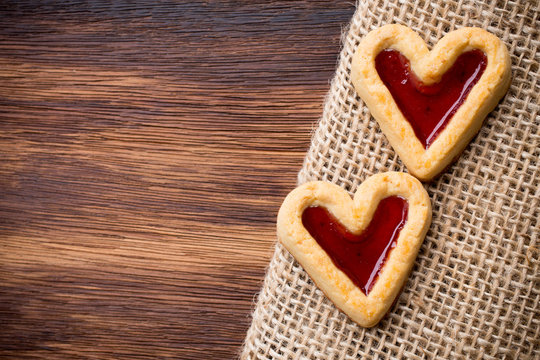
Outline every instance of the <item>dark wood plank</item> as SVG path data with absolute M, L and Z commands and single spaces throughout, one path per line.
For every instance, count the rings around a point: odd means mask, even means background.
M 249 315 L 275 241 L 274 220 L 282 198 L 292 189 L 337 60 L 341 30 L 354 11 L 353 1 L 259 1 L 137 2 L 19 1 L 0 2 L 0 356 L 15 358 L 233 358 L 238 352 L 250 321 Z

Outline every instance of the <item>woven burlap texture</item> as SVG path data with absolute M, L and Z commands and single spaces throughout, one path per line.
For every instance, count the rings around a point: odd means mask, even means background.
M 538 3 L 524 0 L 493 1 L 441 0 L 431 1 L 360 1 L 345 36 L 337 70 L 324 106 L 324 110 L 299 176 L 299 183 L 314 180 L 323 180 L 338 184 L 353 194 L 360 183 L 372 174 L 391 170 L 406 171 L 362 101 L 358 98 L 350 81 L 351 60 L 356 47 L 367 32 L 388 23 L 403 24 L 417 31 L 428 44 L 432 45 L 448 32 L 464 26 L 481 27 L 500 37 L 507 45 L 511 55 L 513 81 L 508 93 L 486 120 L 479 134 L 469 145 L 456 163 L 426 187 L 433 204 L 433 221 L 405 288 L 389 314 L 375 328 L 363 329 L 354 323 L 328 300 L 289 253 L 278 243 L 259 296 L 241 356 L 246 359 L 540 359 L 539 261 L 538 230 L 540 133 L 539 93 L 539 34 Z

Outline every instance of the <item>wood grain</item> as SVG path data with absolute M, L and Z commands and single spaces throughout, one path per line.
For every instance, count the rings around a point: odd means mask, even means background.
M 292 189 L 338 57 L 340 33 L 354 10 L 353 1 L 260 1 L 136 2 L 22 1 L 1 1 L 0 7 L 0 356 L 7 358 L 148 358 L 231 359 L 238 353 L 250 321 L 249 315 L 273 248 L 275 215 L 284 196 Z

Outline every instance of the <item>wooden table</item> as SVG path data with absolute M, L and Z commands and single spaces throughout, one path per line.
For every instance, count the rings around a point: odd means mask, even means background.
M 250 322 L 250 313 L 273 250 L 275 216 L 283 198 L 294 184 L 338 59 L 340 34 L 354 10 L 353 1 L 238 1 L 158 2 L 59 1 L 53 2 L 9 0 L 0 2 L 0 356 L 4 358 L 128 358 L 227 359 L 237 355 Z

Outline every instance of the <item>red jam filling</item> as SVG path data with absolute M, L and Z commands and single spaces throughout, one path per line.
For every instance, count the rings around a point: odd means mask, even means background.
M 431 145 L 446 126 L 452 117 L 465 100 L 470 91 L 478 81 L 486 68 L 487 58 L 483 52 L 476 49 L 461 54 L 450 69 L 444 74 L 439 82 L 431 85 L 424 85 L 411 70 L 409 60 L 398 51 L 386 48 L 377 55 L 375 62 L 376 69 L 381 79 L 389 90 L 403 115 L 411 125 L 417 137 L 426 149 Z
M 407 221 L 408 211 L 408 204 L 406 200 L 397 196 L 392 196 L 384 199 L 380 202 L 368 227 L 360 234 L 354 234 L 350 232 L 334 217 L 323 207 L 310 207 L 305 209 L 302 215 L 302 221 L 305 228 L 330 257 L 335 265 L 342 271 L 367 295 L 375 284 L 379 274 L 391 251 L 396 245 L 399 234 Z

